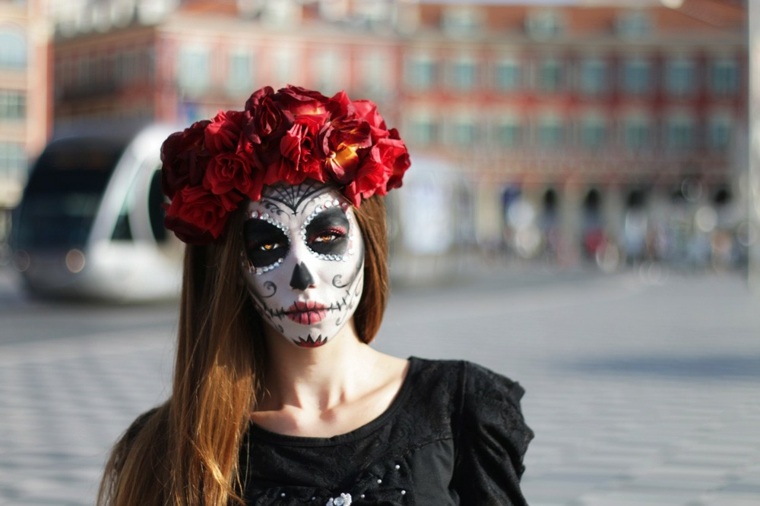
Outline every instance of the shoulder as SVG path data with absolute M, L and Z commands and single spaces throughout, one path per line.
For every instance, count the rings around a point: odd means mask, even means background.
M 465 402 L 476 400 L 478 405 L 485 400 L 500 404 L 509 405 L 520 410 L 520 403 L 525 391 L 519 383 L 505 376 L 480 365 L 464 361 L 462 365 L 462 392 Z
M 520 401 L 525 392 L 521 385 L 507 377 L 475 363 L 463 360 L 435 360 L 413 357 L 409 359 L 413 365 L 410 371 L 415 388 L 423 389 L 427 386 L 446 387 L 452 391 L 462 404 L 475 400 L 480 401 L 480 396 L 485 396 L 493 401 L 506 403 L 519 408 Z
M 507 377 L 480 365 L 469 362 L 463 362 L 460 395 L 457 413 L 454 415 L 457 437 L 459 444 L 476 452 L 478 447 L 500 448 L 513 462 L 518 470 L 518 475 L 522 473 L 522 457 L 534 436 L 533 432 L 525 422 L 521 407 L 521 400 L 525 392 L 521 385 Z

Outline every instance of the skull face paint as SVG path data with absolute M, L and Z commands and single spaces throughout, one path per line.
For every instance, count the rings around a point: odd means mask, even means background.
M 291 342 L 303 347 L 315 347 L 323 345 L 336 336 L 353 315 L 363 290 L 364 247 L 362 237 L 352 208 L 337 189 L 323 184 L 307 182 L 300 185 L 277 185 L 265 188 L 259 201 L 248 203 L 243 230 L 244 248 L 243 259 L 244 275 L 255 306 L 265 321 Z

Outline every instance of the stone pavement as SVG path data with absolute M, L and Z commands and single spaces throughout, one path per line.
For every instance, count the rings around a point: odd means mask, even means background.
M 760 297 L 749 295 L 738 275 L 716 274 L 687 277 L 652 271 L 644 277 L 635 272 L 605 276 L 500 272 L 464 286 L 455 282 L 444 290 L 407 290 L 395 293 L 376 347 L 396 354 L 474 360 L 518 380 L 528 390 L 523 402 L 525 416 L 537 435 L 528 452 L 523 487 L 531 506 L 678 506 L 731 506 L 760 505 Z M 172 358 L 173 325 L 158 325 L 135 332 L 128 329 L 88 333 L 61 340 L 0 341 L 0 505 L 92 505 L 102 464 L 110 444 L 136 415 L 166 397 Z M 28 304 L 3 295 L 0 278 L 0 304 Z

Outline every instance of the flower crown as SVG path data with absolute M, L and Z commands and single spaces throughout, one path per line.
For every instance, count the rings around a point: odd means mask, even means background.
M 395 129 L 388 129 L 375 104 L 368 100 L 351 101 L 342 91 L 329 98 L 318 92 L 294 86 L 288 86 L 275 92 L 270 86 L 262 88 L 252 94 L 241 111 L 221 111 L 211 120 L 198 121 L 182 131 L 171 134 L 161 147 L 162 173 L 162 189 L 171 202 L 166 208 L 165 225 L 186 243 L 200 245 L 212 243 L 223 234 L 229 217 L 244 199 L 259 200 L 264 186 L 279 183 L 297 185 L 308 179 L 335 184 L 353 205 L 359 206 L 362 200 L 401 186 L 403 175 L 410 165 L 408 150 Z

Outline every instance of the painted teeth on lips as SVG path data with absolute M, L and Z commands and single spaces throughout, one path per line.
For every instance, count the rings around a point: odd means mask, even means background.
M 305 302 L 297 301 L 286 310 L 286 314 L 288 318 L 297 323 L 304 325 L 313 325 L 324 319 L 327 313 L 328 307 L 317 302 L 309 301 Z

